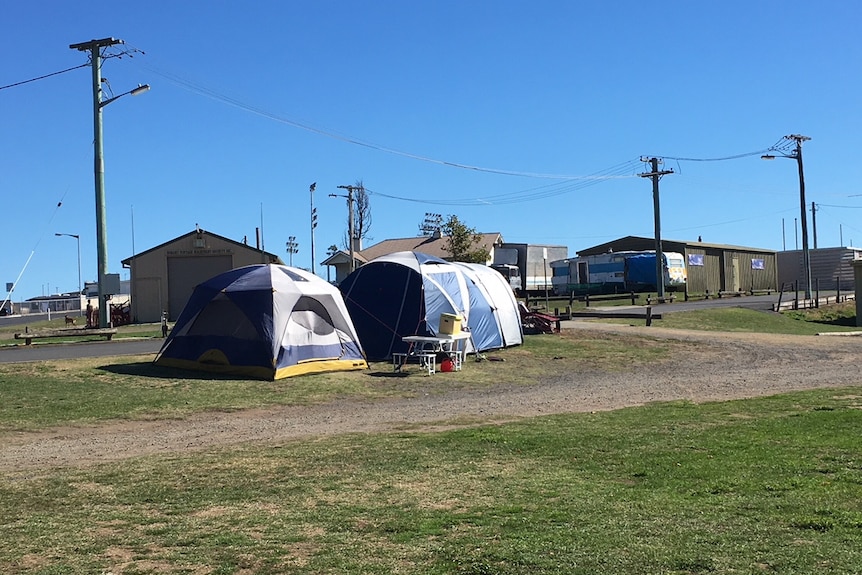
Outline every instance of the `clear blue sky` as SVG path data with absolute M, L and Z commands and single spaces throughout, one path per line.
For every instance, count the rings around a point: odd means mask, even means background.
M 240 241 L 263 224 L 264 247 L 288 260 L 284 242 L 295 235 L 300 248 L 293 265 L 310 268 L 309 184 L 317 182 L 316 261 L 345 236 L 347 207 L 337 187 L 362 180 L 371 194 L 370 242 L 415 235 L 426 211 L 456 216 L 481 232 L 500 232 L 507 241 L 568 245 L 569 254 L 624 235 L 653 235 L 652 192 L 640 156 L 660 156 L 675 173 L 661 179 L 662 237 L 775 249 L 796 248 L 794 224 L 801 214 L 795 161 L 762 162 L 757 154 L 726 161 L 694 161 L 762 151 L 789 134 L 803 134 L 807 200 L 817 202 L 818 247 L 862 244 L 862 161 L 852 140 L 860 133 L 862 46 L 858 39 L 862 4 L 848 1 L 721 2 L 421 1 L 152 1 L 132 3 L 6 2 L 0 22 L 0 87 L 87 63 L 86 55 L 67 46 L 108 36 L 123 39 L 135 56 L 105 60 L 102 72 L 116 95 L 147 82 L 153 90 L 136 98 L 125 97 L 104 108 L 104 146 L 109 268 L 126 279 L 120 260 L 193 230 L 195 226 Z M 89 67 L 0 90 L 0 172 L 3 242 L 0 289 L 21 276 L 14 300 L 77 288 L 75 240 L 54 233 L 80 234 L 84 281 L 96 278 L 92 95 Z

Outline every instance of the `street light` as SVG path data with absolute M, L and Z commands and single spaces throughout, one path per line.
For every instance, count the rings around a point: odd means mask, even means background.
M 96 220 L 97 272 L 99 307 L 99 327 L 109 327 L 109 317 L 105 281 L 105 277 L 108 273 L 106 217 L 104 181 L 104 170 L 102 132 L 102 108 L 126 95 L 138 95 L 150 90 L 149 85 L 140 85 L 136 88 L 117 96 L 102 100 L 101 81 L 101 49 L 124 43 L 122 39 L 104 38 L 71 45 L 68 48 L 84 52 L 89 50 L 91 62 L 93 97 L 94 129 L 94 155 Z
M 77 252 L 78 260 L 77 258 L 78 270 L 78 299 L 80 311 L 80 315 L 83 315 L 83 309 L 80 304 L 81 300 L 80 297 L 82 292 L 81 277 L 81 263 L 80 240 L 80 236 L 76 234 L 56 233 L 55 232 L 55 236 L 64 236 L 71 237 L 76 239 L 77 245 Z
M 286 244 L 286 249 L 289 256 L 289 264 L 292 268 L 293 264 L 293 255 L 299 252 L 298 247 L 299 244 L 296 241 L 296 236 L 289 236 L 288 241 Z
M 805 275 L 805 300 L 811 299 L 811 275 L 810 256 L 808 244 L 807 219 L 803 163 L 802 148 L 802 142 L 810 140 L 810 137 L 797 134 L 794 134 L 783 137 L 786 140 L 795 142 L 795 148 L 790 154 L 780 154 L 777 156 L 773 154 L 765 154 L 760 157 L 764 160 L 773 160 L 777 157 L 780 157 L 797 160 L 800 196 L 800 216 L 802 239 L 803 263 Z

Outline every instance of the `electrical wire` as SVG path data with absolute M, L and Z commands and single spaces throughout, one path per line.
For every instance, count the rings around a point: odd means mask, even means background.
M 549 184 L 528 189 L 491 196 L 476 198 L 441 199 L 414 198 L 383 193 L 366 188 L 369 194 L 396 200 L 439 206 L 473 206 L 504 205 L 527 202 L 563 195 L 595 185 L 611 179 L 634 178 L 639 176 L 631 173 L 638 164 L 639 160 L 631 160 L 592 175 L 578 178 L 573 178 L 565 182 Z
M 786 152 L 795 145 L 786 138 L 783 138 L 768 148 L 762 150 L 720 157 L 710 158 L 697 158 L 683 157 L 661 156 L 650 156 L 653 157 L 660 157 L 667 160 L 698 162 L 710 162 L 734 160 L 757 155 L 762 155 L 772 151 Z
M 437 159 L 368 142 L 329 130 L 325 130 L 257 107 L 180 77 L 174 74 L 160 70 L 147 65 L 141 65 L 143 69 L 160 76 L 190 91 L 269 119 L 333 139 L 391 154 L 425 162 L 478 172 L 543 179 L 570 180 L 582 179 L 582 176 L 573 175 L 527 172 L 486 167 L 445 160 Z
M 381 197 L 398 200 L 434 205 L 459 206 L 512 204 L 554 197 L 582 189 L 610 179 L 639 177 L 632 168 L 639 160 L 631 160 L 588 176 L 581 176 L 517 171 L 479 166 L 428 157 L 371 143 L 330 130 L 326 130 L 259 108 L 176 75 L 147 65 L 140 65 L 143 69 L 160 76 L 189 91 L 261 116 L 282 123 L 333 139 L 387 153 L 430 163 L 479 172 L 542 179 L 564 180 L 560 183 L 482 198 L 441 199 L 411 198 L 367 190 Z M 733 160 L 774 151 L 782 152 L 793 143 L 784 138 L 764 150 L 715 158 L 702 158 L 664 157 L 671 160 L 704 162 Z
M 55 72 L 26 80 L 3 86 L 0 86 L 0 90 L 2 90 L 22 85 L 44 79 L 61 74 L 81 68 L 86 67 L 90 65 L 89 63 L 85 63 L 80 65 L 56 72 Z

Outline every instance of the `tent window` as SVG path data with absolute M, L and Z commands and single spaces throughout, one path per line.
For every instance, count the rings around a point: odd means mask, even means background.
M 333 322 L 330 315 L 324 306 L 317 299 L 303 295 L 296 303 L 291 314 L 291 320 L 312 332 L 319 335 L 324 335 L 334 332 L 334 327 Z
M 281 272 L 288 276 L 292 281 L 297 282 L 307 282 L 308 280 L 300 275 L 295 273 L 288 269 L 278 268 Z
M 258 332 L 245 314 L 231 301 L 222 294 L 211 300 L 195 319 L 188 331 L 188 335 L 224 336 L 247 340 L 256 340 L 260 339 Z

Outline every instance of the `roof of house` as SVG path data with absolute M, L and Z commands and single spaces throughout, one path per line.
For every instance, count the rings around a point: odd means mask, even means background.
M 137 253 L 121 261 L 122 266 L 128 266 L 134 258 L 163 248 L 173 243 L 195 235 L 205 234 L 235 245 L 248 250 L 262 251 L 244 243 L 236 241 L 226 237 L 198 228 L 189 233 L 179 236 L 142 252 Z M 279 263 L 284 264 L 278 255 L 263 251 L 263 253 Z
M 357 253 L 357 259 L 361 256 L 367 261 L 392 253 L 404 251 L 414 251 L 438 257 L 444 259 L 451 257 L 447 249 L 448 236 L 417 236 L 408 238 L 400 238 L 384 240 Z M 492 248 L 502 243 L 503 239 L 499 232 L 477 234 L 482 238 L 476 246 L 491 252 Z

